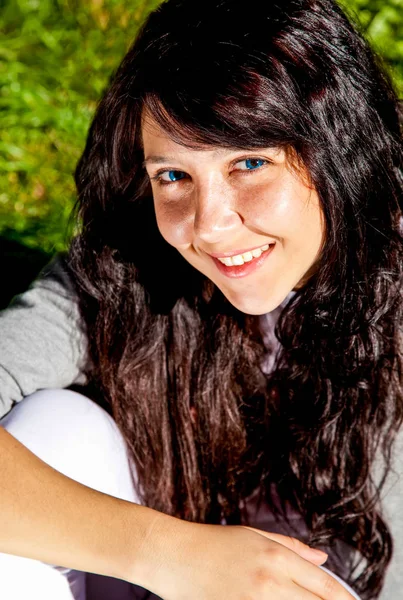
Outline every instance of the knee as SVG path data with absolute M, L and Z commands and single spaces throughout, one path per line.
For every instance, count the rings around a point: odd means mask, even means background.
M 30 450 L 45 462 L 60 472 L 83 484 L 103 492 L 132 501 L 137 501 L 133 488 L 132 472 L 129 464 L 126 443 L 115 422 L 105 410 L 83 395 L 67 390 L 52 389 L 39 391 L 25 398 L 10 411 L 0 424 Z
M 78 393 L 62 389 L 49 389 L 36 392 L 20 401 L 1 422 L 2 426 L 34 452 L 35 447 L 39 449 L 45 439 L 50 448 L 59 446 L 67 451 L 73 449 L 73 442 L 80 438 L 81 442 L 90 443 L 101 439 L 105 440 L 115 433 L 116 426 L 112 418 L 100 407 L 88 398 Z
M 65 576 L 58 569 L 39 561 L 22 557 L 0 553 L 0 597 L 9 600 L 19 600 L 27 598 L 31 600 L 85 600 L 85 574 L 77 571 L 68 571 Z M 77 574 L 77 582 L 73 591 L 68 579 Z

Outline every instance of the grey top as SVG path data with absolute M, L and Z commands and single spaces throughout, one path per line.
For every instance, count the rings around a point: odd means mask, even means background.
M 84 368 L 88 359 L 86 337 L 80 317 L 74 288 L 61 258 L 56 257 L 26 292 L 16 297 L 8 308 L 0 313 L 0 418 L 24 397 L 40 389 L 69 387 L 74 384 L 85 384 Z M 383 494 L 384 514 L 391 529 L 395 547 L 393 559 L 387 574 L 386 583 L 380 598 L 384 600 L 403 598 L 403 430 L 394 445 L 393 470 L 388 479 Z M 282 306 L 261 317 L 265 343 L 270 351 L 262 367 L 265 372 L 271 371 L 277 343 L 273 334 L 274 325 L 281 311 Z M 374 476 L 379 480 L 375 464 Z
M 75 293 L 61 257 L 57 257 L 42 271 L 41 275 L 25 293 L 15 297 L 8 308 L 0 312 L 0 417 L 4 416 L 17 401 L 39 389 L 68 387 L 74 383 L 81 384 L 85 383 L 83 369 L 86 358 L 86 340 L 81 323 Z

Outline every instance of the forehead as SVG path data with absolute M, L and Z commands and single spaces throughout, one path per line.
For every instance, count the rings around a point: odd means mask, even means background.
M 182 143 L 181 138 L 180 131 L 177 127 L 175 140 L 171 133 L 166 130 L 150 115 L 146 114 L 142 120 L 141 138 L 144 155 L 144 162 L 148 165 L 166 163 L 179 159 L 184 159 L 192 157 L 202 158 L 211 161 L 225 160 L 229 156 L 241 152 L 262 152 L 262 147 L 253 148 L 221 146 L 210 144 L 193 144 L 185 139 Z M 270 147 L 270 151 L 272 155 L 277 155 L 282 154 L 282 150 L 279 148 Z M 184 138 L 189 137 L 189 132 L 184 131 Z
M 181 160 L 188 159 L 192 157 L 199 159 L 202 158 L 213 161 L 223 159 L 230 154 L 233 154 L 234 150 L 226 148 L 207 147 L 202 149 L 197 149 L 191 148 L 178 144 L 165 134 L 161 135 L 150 132 L 144 132 L 143 142 L 144 156 L 144 163 L 148 165 L 167 163 L 180 159 Z
M 145 113 L 142 119 L 141 134 L 142 145 L 146 155 L 149 150 L 170 151 L 176 154 L 201 153 L 208 153 L 216 158 L 226 154 L 234 149 L 225 148 L 216 145 L 191 143 L 189 139 L 189 132 L 183 131 L 183 142 L 181 139 L 181 132 L 179 126 L 176 126 L 176 131 L 175 140 L 172 134 L 161 126 L 149 113 Z

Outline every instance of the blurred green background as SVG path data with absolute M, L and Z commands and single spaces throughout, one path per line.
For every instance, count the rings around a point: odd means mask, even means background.
M 75 201 L 75 191 L 72 173 L 85 143 L 86 134 L 97 102 L 147 13 L 158 5 L 160 0 L 0 0 L 0 215 L 0 251 L 2 257 L 35 256 L 33 270 L 55 252 L 65 248 L 68 237 L 69 214 Z M 348 9 L 360 23 L 367 36 L 385 60 L 393 75 L 399 94 L 403 97 L 403 0 L 344 0 Z M 32 249 L 31 253 L 24 253 L 26 248 Z

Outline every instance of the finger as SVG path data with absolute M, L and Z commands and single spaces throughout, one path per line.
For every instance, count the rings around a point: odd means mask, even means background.
M 316 566 L 311 564 L 300 557 L 294 554 L 291 558 L 288 564 L 288 574 L 294 583 L 304 589 L 312 593 L 317 597 L 324 600 L 355 600 L 355 597 L 332 575 Z
M 352 588 L 337 575 L 326 568 L 322 566 L 320 566 L 320 568 L 338 580 L 350 593 L 354 598 L 356 600 L 360 600 L 360 598 Z
M 317 565 L 321 565 L 327 560 L 328 556 L 327 554 L 319 550 L 312 548 L 296 538 L 279 534 L 268 532 L 247 526 L 243 526 L 261 535 L 286 547 L 305 559 Z
M 292 582 L 291 583 L 281 582 L 279 586 L 279 592 L 270 585 L 270 599 L 272 596 L 273 591 L 276 595 L 276 600 L 280 598 L 291 598 L 294 600 L 323 600 L 315 594 L 308 590 Z M 264 598 L 267 596 L 263 596 Z
M 294 586 L 289 588 L 289 597 L 294 599 L 303 600 L 322 600 L 322 598 L 313 593 L 306 589 L 296 584 L 292 584 Z

